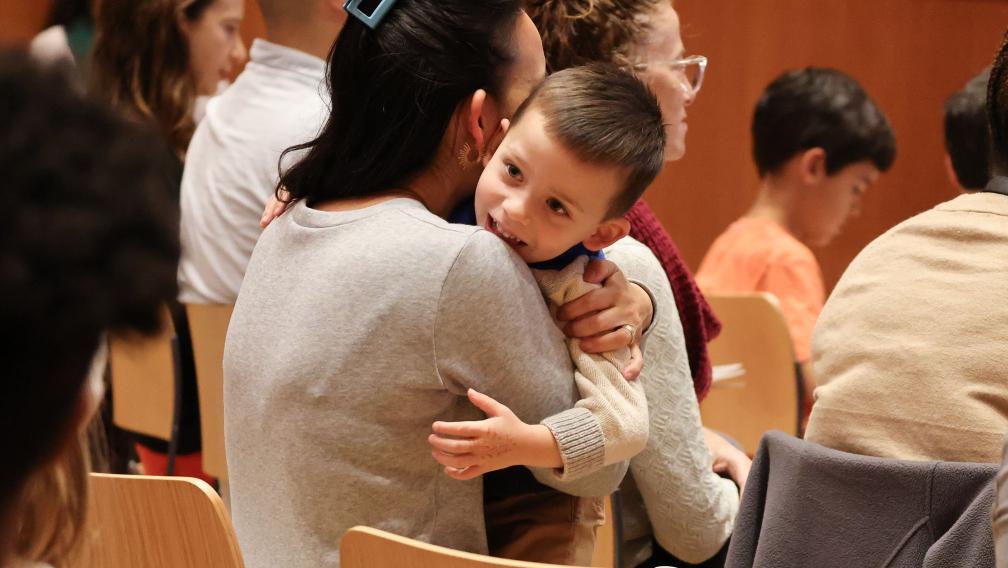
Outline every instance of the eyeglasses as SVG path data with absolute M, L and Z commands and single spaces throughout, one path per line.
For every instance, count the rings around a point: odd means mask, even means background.
M 674 71 L 682 72 L 685 76 L 692 90 L 692 95 L 696 95 L 700 90 L 702 86 L 708 59 L 702 55 L 693 55 L 669 61 L 657 61 L 636 63 L 630 66 L 632 70 L 643 70 L 651 66 L 659 66 L 666 67 Z

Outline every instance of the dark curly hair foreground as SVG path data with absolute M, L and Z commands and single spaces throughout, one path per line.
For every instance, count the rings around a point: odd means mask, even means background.
M 0 191 L 5 220 L 0 225 L 0 351 L 5 368 L 0 383 L 0 453 L 6 461 L 0 472 L 0 565 L 6 565 L 22 520 L 17 512 L 27 482 L 61 455 L 80 415 L 78 406 L 88 370 L 103 333 L 153 333 L 161 326 L 161 306 L 176 295 L 176 269 L 179 253 L 177 215 L 166 180 L 170 178 L 171 154 L 155 134 L 128 123 L 104 106 L 80 99 L 58 73 L 35 68 L 23 54 L 0 53 L 0 169 L 5 175 Z
M 1006 31 L 1003 42 L 996 56 L 992 67 L 988 84 L 987 103 L 987 109 L 991 135 L 992 165 L 997 175 L 1008 175 L 1008 31 Z

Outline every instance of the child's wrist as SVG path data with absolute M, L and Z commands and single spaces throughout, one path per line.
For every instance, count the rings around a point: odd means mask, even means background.
M 553 434 L 546 426 L 539 424 L 525 425 L 522 431 L 519 447 L 525 448 L 526 455 L 521 457 L 521 463 L 530 467 L 553 468 L 560 468 L 564 466 L 559 447 Z

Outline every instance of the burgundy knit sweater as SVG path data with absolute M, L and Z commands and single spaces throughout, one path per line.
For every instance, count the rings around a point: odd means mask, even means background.
M 625 217 L 631 224 L 630 236 L 647 246 L 655 255 L 663 267 L 668 277 L 682 324 L 689 364 L 698 401 L 706 396 L 712 381 L 711 363 L 706 344 L 721 332 L 721 324 L 697 286 L 694 278 L 671 238 L 647 203 L 643 199 L 638 201 Z

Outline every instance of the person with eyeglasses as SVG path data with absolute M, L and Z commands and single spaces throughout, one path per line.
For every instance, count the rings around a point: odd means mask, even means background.
M 650 439 L 644 450 L 630 461 L 630 472 L 621 486 L 623 526 L 622 563 L 624 567 L 671 565 L 678 566 L 722 566 L 739 503 L 739 491 L 731 480 L 720 477 L 714 467 L 729 474 L 741 486 L 745 481 L 751 461 L 722 437 L 702 427 L 698 403 L 710 387 L 711 373 L 706 344 L 721 329 L 669 235 L 643 199 L 628 212 L 632 237 L 647 245 L 663 264 L 670 285 L 652 291 L 656 306 L 675 304 L 679 312 L 668 314 L 657 308 L 648 341 L 642 346 L 646 362 L 640 377 L 647 396 L 651 427 Z M 634 73 L 652 90 L 660 104 L 666 129 L 666 163 L 680 159 L 685 153 L 687 107 L 693 103 L 702 86 L 708 60 L 703 55 L 688 56 L 680 34 L 679 17 L 668 0 L 571 0 L 563 2 L 531 0 L 525 8 L 539 30 L 549 70 L 556 71 L 597 61 L 614 63 Z M 491 543 L 495 534 L 508 534 L 521 516 L 506 509 L 506 503 L 486 503 Z M 494 494 L 494 476 L 487 476 L 487 493 Z M 523 534 L 526 545 L 533 535 Z

